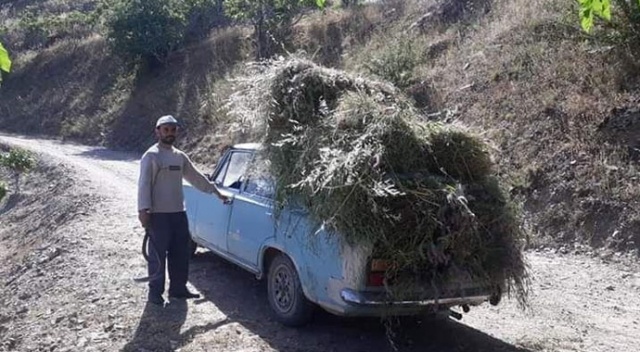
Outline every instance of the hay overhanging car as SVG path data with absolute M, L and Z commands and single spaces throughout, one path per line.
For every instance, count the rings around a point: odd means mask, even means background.
M 286 325 L 301 326 L 310 320 L 315 307 L 320 307 L 333 314 L 345 316 L 368 316 L 413 315 L 444 310 L 460 305 L 466 313 L 471 306 L 489 301 L 498 305 L 505 286 L 488 286 L 464 275 L 458 277 L 436 287 L 428 282 L 418 283 L 400 297 L 391 294 L 395 285 L 386 273 L 393 268 L 393 261 L 375 257 L 373 246 L 348 243 L 343 238 L 310 220 L 306 209 L 292 201 L 280 209 L 275 202 L 275 182 L 258 156 L 261 148 L 260 144 L 239 144 L 227 150 L 209 178 L 226 194 L 233 199 L 229 204 L 223 204 L 212 195 L 202 193 L 185 182 L 184 193 L 194 252 L 197 245 L 205 247 L 221 257 L 266 280 L 268 301 L 277 320 Z

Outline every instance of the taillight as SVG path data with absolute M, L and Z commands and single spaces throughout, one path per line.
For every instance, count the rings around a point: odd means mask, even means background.
M 372 287 L 377 287 L 384 286 L 385 282 L 386 271 L 391 267 L 391 263 L 389 261 L 380 259 L 371 259 L 369 267 L 369 271 L 367 279 L 367 286 Z
M 383 272 L 370 272 L 368 276 L 367 285 L 367 286 L 372 287 L 379 287 L 384 286 L 385 273 Z

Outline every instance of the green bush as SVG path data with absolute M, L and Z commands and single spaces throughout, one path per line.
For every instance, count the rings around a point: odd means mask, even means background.
M 292 26 L 298 16 L 300 16 L 304 9 L 313 7 L 323 9 L 325 5 L 325 0 L 264 0 L 260 1 L 252 0 L 226 0 L 224 3 L 225 10 L 229 17 L 235 20 L 244 21 L 249 21 L 254 27 L 254 42 L 256 46 L 257 59 L 263 59 L 268 58 L 275 54 L 290 37 Z
M 386 41 L 384 47 L 374 51 L 373 55 L 365 64 L 365 68 L 371 73 L 375 75 L 391 82 L 399 88 L 407 88 L 413 83 L 414 69 L 422 60 L 419 48 L 415 41 L 405 38 L 393 39 Z
M 126 59 L 133 60 L 142 59 L 152 65 L 162 62 L 169 53 L 182 45 L 187 24 L 187 18 L 188 4 L 181 0 L 125 0 L 115 6 L 112 17 L 108 24 L 108 37 L 115 50 Z
M 598 33 L 600 37 L 613 43 L 617 48 L 621 49 L 635 61 L 640 58 L 640 0 L 578 0 L 581 25 L 585 31 L 590 32 L 597 18 L 604 20 L 606 30 Z
M 9 169 L 13 174 L 15 180 L 16 190 L 16 194 L 20 194 L 20 176 L 23 174 L 28 172 L 35 167 L 35 159 L 32 154 L 32 153 L 26 150 L 18 148 L 12 148 L 8 154 L 4 155 L 0 155 L 0 165 L 5 167 Z
M 98 22 L 98 11 L 88 12 L 73 11 L 62 14 L 39 14 L 35 9 L 30 8 L 21 15 L 17 23 L 17 28 L 22 32 L 22 47 L 27 48 L 37 48 L 50 45 L 57 39 L 64 37 L 74 37 L 78 38 L 89 34 Z
M 185 34 L 188 39 L 200 39 L 206 37 L 213 28 L 226 25 L 229 21 L 224 12 L 223 0 L 185 0 L 186 4 L 188 5 L 187 22 L 188 22 L 186 32 Z
M 4 156 L 0 157 L 0 165 L 1 165 L 15 172 L 20 173 L 24 173 L 30 171 L 35 165 L 35 159 L 29 151 L 23 149 L 17 148 L 12 148 L 8 154 Z

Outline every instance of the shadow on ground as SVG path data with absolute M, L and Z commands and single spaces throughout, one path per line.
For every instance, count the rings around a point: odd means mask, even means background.
M 14 208 L 19 202 L 22 197 L 20 194 L 13 193 L 6 196 L 6 201 L 2 202 L 0 202 L 0 215 L 2 215 L 8 212 Z
M 188 306 L 184 300 L 173 300 L 163 308 L 149 303 L 146 304 L 135 333 L 131 341 L 124 346 L 122 351 L 173 351 L 179 349 L 190 342 L 196 335 L 205 333 L 227 323 L 229 319 L 211 322 L 205 322 L 201 325 L 194 326 L 185 331 L 180 332 L 187 316 Z
M 384 323 L 378 319 L 364 318 L 348 318 L 340 317 L 318 310 L 312 323 L 300 329 L 283 327 L 272 318 L 266 296 L 266 289 L 264 283 L 258 281 L 250 274 L 208 252 L 199 252 L 191 263 L 190 281 L 206 299 L 211 302 L 228 317 L 228 322 L 237 322 L 268 343 L 273 348 L 280 351 L 419 351 L 423 352 L 434 351 L 442 352 L 451 351 L 461 352 L 470 351 L 479 352 L 486 351 L 525 352 L 530 351 L 504 342 L 463 324 L 446 318 L 434 318 L 395 326 L 392 330 L 394 335 L 389 335 Z

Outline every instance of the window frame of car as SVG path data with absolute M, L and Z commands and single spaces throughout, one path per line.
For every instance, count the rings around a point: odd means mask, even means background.
M 211 178 L 211 181 L 215 183 L 219 187 L 229 190 L 232 190 L 240 193 L 244 188 L 246 183 L 243 179 L 246 172 L 246 168 L 242 172 L 240 176 L 236 182 L 240 181 L 240 187 L 230 187 L 230 185 L 225 185 L 225 180 L 230 166 L 233 161 L 234 154 L 249 154 L 249 159 L 248 164 L 253 159 L 254 151 L 250 150 L 236 149 L 232 149 L 223 157 L 219 167 L 217 167 L 214 173 Z M 219 180 L 220 176 L 222 178 Z

